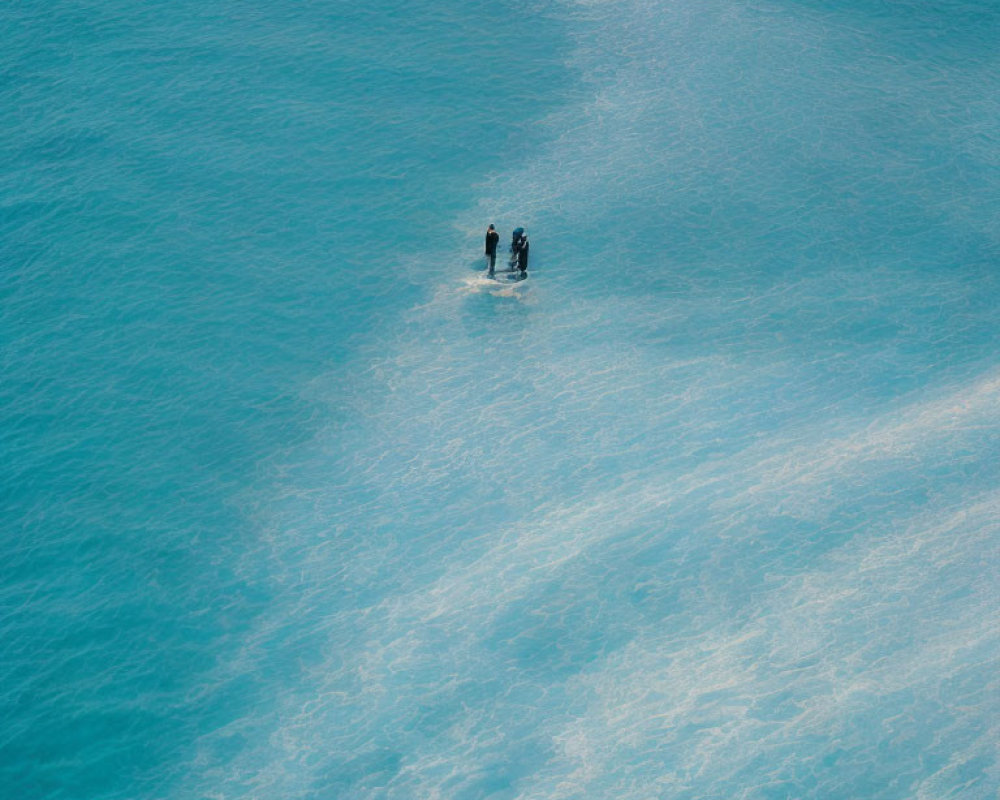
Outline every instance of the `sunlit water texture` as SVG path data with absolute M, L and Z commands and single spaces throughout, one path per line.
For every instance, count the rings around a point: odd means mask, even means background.
M 167 3 L 26 1 L 0 5 L 0 407 L 3 545 L 0 578 L 0 796 L 20 800 L 554 800 L 991 800 L 999 795 L 1000 479 L 1000 6 L 993 2 L 660 0 Z M 485 280 L 481 234 L 491 221 L 506 239 L 521 224 L 533 240 L 529 279 L 516 283 Z

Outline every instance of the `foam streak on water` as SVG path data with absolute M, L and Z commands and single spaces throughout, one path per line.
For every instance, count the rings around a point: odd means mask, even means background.
M 991 3 L 601 0 L 496 3 L 192 4 L 153 9 L 111 0 L 78 6 L 17 3 L 1 11 L 4 120 L 1 230 L 5 569 L 0 579 L 0 794 L 27 798 L 540 799 L 551 798 L 985 800 L 999 794 L 1000 368 L 997 331 L 1000 195 L 1000 15 Z M 527 226 L 534 244 L 528 281 L 488 281 L 478 252 L 485 223 Z

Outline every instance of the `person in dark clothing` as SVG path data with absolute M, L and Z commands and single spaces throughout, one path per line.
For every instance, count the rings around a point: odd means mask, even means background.
M 485 235 L 485 254 L 489 264 L 488 275 L 492 277 L 494 273 L 497 246 L 500 238 L 493 224 L 490 224 Z
M 524 229 L 520 227 L 513 229 L 510 250 L 511 254 L 516 254 L 518 244 L 524 233 Z
M 518 243 L 516 252 L 517 258 L 517 264 L 522 278 L 526 276 L 529 254 L 529 244 L 527 234 L 522 233 Z

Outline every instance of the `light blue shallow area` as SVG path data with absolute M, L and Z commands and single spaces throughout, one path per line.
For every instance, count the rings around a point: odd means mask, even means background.
M 0 796 L 30 800 L 662 799 L 983 800 L 1000 795 L 1000 357 L 1000 6 L 980 1 L 665 0 L 150 3 L 10 2 L 0 7 L 0 490 Z M 482 232 L 526 225 L 533 241 L 529 280 L 507 285 L 483 278 Z

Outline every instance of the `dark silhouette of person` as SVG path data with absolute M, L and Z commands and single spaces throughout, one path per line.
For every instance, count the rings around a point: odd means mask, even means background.
M 488 275 L 492 277 L 494 273 L 497 247 L 500 237 L 493 224 L 490 224 L 485 235 L 485 253 L 489 264 Z
M 524 229 L 521 227 L 513 229 L 510 250 L 511 255 L 516 255 L 519 242 L 524 233 Z
M 522 277 L 526 277 L 526 273 L 528 265 L 529 253 L 529 243 L 527 233 L 522 233 L 516 249 L 517 265 Z

